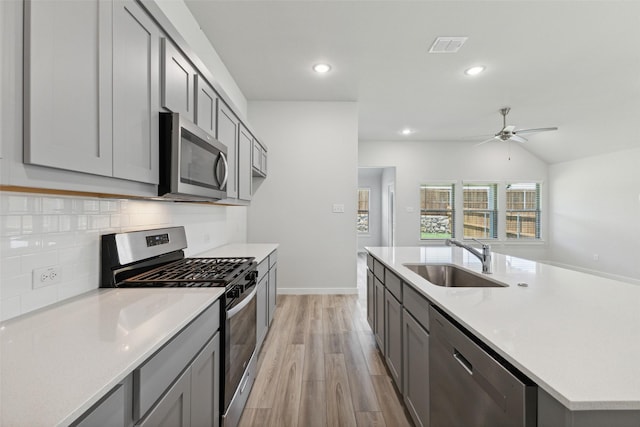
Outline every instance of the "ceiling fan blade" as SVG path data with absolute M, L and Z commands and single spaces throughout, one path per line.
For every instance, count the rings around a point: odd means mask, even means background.
M 515 134 L 508 139 L 518 142 L 523 143 L 528 141 L 526 138 L 519 136 Z
M 498 138 L 494 136 L 488 139 L 478 143 L 473 146 L 477 146 L 476 147 L 492 141 L 499 140 Z
M 516 134 L 527 133 L 533 133 L 549 131 L 553 131 L 558 130 L 558 127 L 550 127 L 546 128 L 525 129 L 515 131 Z
M 501 133 L 511 133 L 515 131 L 515 126 L 511 125 L 504 127 Z

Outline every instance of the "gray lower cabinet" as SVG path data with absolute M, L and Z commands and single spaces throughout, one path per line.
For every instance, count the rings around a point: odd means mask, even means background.
M 403 308 L 402 327 L 403 369 L 403 382 L 402 393 L 406 408 L 410 414 L 415 425 L 419 427 L 426 427 L 430 426 L 429 417 L 429 353 L 429 334 L 411 315 L 407 310 Z
M 256 336 L 257 338 L 256 351 L 259 352 L 269 327 L 268 298 L 268 281 L 269 277 L 266 273 L 265 276 L 260 279 L 257 285 L 256 300 L 257 305 L 256 309 L 257 321 Z
M 384 322 L 385 314 L 384 310 L 385 300 L 385 289 L 383 283 L 376 277 L 374 277 L 374 285 L 375 313 L 374 336 L 379 349 L 384 354 L 386 348 L 385 345 Z
M 268 292 L 268 323 L 270 326 L 273 320 L 277 305 L 277 264 L 275 264 L 269 269 Z M 274 255 L 272 254 L 270 257 Z
M 131 398 L 131 377 L 129 376 L 121 383 L 117 385 L 79 420 L 72 424 L 73 427 L 124 427 L 132 425 L 130 400 Z
M 191 372 L 189 368 L 183 373 L 164 395 L 147 416 L 140 422 L 136 425 L 140 427 L 189 427 L 191 424 L 190 397 L 191 399 L 190 376 Z
M 375 303 L 374 282 L 374 278 L 373 273 L 369 270 L 367 270 L 367 321 L 372 330 L 374 330 L 375 318 Z
M 190 404 L 191 422 L 191 427 L 218 427 L 220 423 L 220 389 L 221 385 L 220 358 L 222 349 L 220 343 L 220 333 L 218 332 L 209 342 L 196 358 L 193 362 L 190 369 L 191 373 L 191 400 Z
M 403 327 L 402 320 L 402 305 L 387 288 L 385 291 L 384 317 L 385 339 L 385 349 L 384 353 L 386 362 L 392 377 L 399 390 L 402 390 L 402 370 L 403 354 L 402 331 Z

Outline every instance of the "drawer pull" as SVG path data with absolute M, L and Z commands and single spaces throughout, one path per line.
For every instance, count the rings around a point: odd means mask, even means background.
M 473 367 L 471 363 L 456 349 L 454 347 L 453 356 L 460 365 L 471 375 L 473 375 Z

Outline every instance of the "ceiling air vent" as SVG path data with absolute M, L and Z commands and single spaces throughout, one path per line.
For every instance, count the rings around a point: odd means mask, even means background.
M 468 37 L 437 37 L 429 49 L 429 53 L 457 53 L 458 51 L 466 41 Z

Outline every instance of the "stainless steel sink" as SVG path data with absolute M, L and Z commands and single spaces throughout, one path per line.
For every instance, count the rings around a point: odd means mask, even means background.
M 403 265 L 435 285 L 446 287 L 507 287 L 508 285 L 495 281 L 483 276 L 478 275 L 453 265 L 447 264 L 405 264 Z

